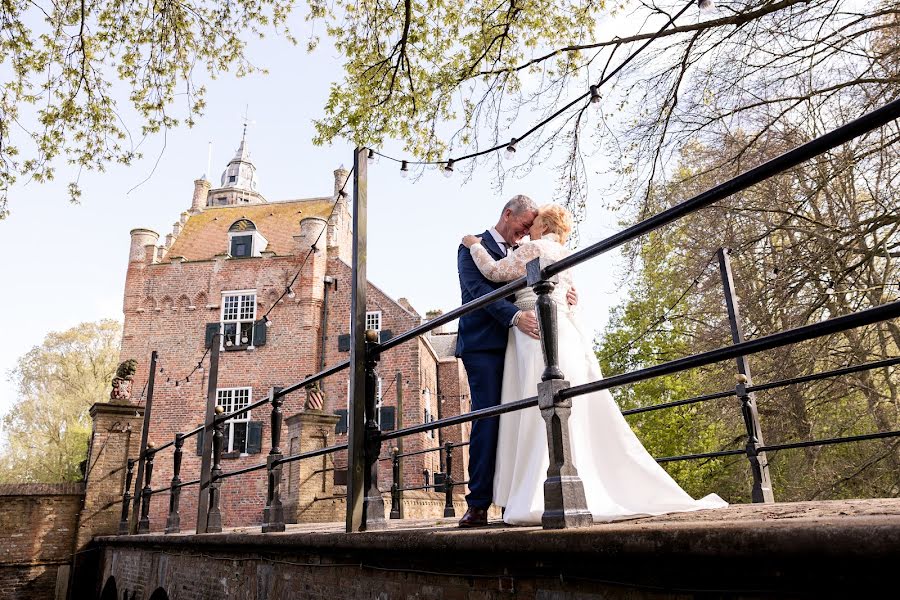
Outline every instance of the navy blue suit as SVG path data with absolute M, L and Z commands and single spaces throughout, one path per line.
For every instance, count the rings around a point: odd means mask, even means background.
M 505 353 L 511 321 L 519 309 L 512 303 L 513 297 L 508 297 L 461 317 L 459 322 L 456 355 L 461 358 L 466 369 L 471 395 L 471 406 L 473 410 L 499 405 L 500 401 Z M 495 465 L 499 425 L 499 417 L 473 421 L 470 437 L 469 456 L 469 493 L 466 498 L 468 505 L 475 508 L 488 508 L 492 502 Z M 461 244 L 458 250 L 458 267 L 462 304 L 466 303 L 501 287 L 506 284 L 492 282 L 483 276 L 475 264 L 468 249 Z M 485 231 L 481 236 L 483 246 L 496 261 L 502 259 L 505 255 L 489 232 Z

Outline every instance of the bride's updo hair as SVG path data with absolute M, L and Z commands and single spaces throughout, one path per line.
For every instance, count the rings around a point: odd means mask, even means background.
M 573 220 L 568 210 L 556 204 L 547 204 L 539 207 L 535 222 L 540 226 L 544 226 L 546 233 L 556 234 L 559 238 L 559 243 L 565 244 L 569 235 L 573 228 Z

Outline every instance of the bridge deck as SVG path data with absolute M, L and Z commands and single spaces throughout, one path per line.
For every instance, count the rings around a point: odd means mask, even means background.
M 224 561 L 271 562 L 276 568 L 299 569 L 330 565 L 349 569 L 348 573 L 369 572 L 369 585 L 387 585 L 386 574 L 425 573 L 434 585 L 466 586 L 477 580 L 524 589 L 579 593 L 605 587 L 647 592 L 626 597 L 695 597 L 691 593 L 727 592 L 721 596 L 746 598 L 858 596 L 886 584 L 893 587 L 900 553 L 900 498 L 732 506 L 725 509 L 635 519 L 576 530 L 545 531 L 537 527 L 510 527 L 497 522 L 483 528 L 464 530 L 455 527 L 456 519 L 389 521 L 387 530 L 346 535 L 342 523 L 289 525 L 287 532 L 262 534 L 258 527 L 234 528 L 219 534 L 112 536 L 96 540 L 105 553 L 208 557 L 217 556 L 211 568 Z M 526 594 L 521 597 L 556 597 Z

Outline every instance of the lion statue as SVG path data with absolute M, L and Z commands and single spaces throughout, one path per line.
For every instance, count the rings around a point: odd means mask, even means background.
M 131 396 L 131 385 L 137 366 L 137 361 L 134 359 L 129 359 L 120 363 L 111 382 L 112 388 L 110 395 L 110 403 L 129 403 Z

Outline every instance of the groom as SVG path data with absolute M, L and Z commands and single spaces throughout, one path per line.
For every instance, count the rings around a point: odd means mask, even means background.
M 470 389 L 472 411 L 500 404 L 504 362 L 509 328 L 514 326 L 535 339 L 539 338 L 537 319 L 533 310 L 521 310 L 513 303 L 514 297 L 509 296 L 463 316 L 459 320 L 456 356 L 462 359 L 466 370 Z M 473 421 L 471 430 L 469 452 L 469 494 L 465 497 L 469 508 L 458 524 L 461 528 L 487 525 L 487 511 L 492 502 L 495 461 L 499 427 L 499 417 Z M 528 232 L 538 212 L 533 200 L 523 195 L 516 195 L 505 204 L 497 224 L 480 235 L 482 245 L 495 260 L 503 259 Z M 506 283 L 494 283 L 485 278 L 477 268 L 468 249 L 461 244 L 458 250 L 458 269 L 463 305 L 501 287 Z M 572 290 L 568 296 L 569 303 L 574 305 L 578 299 Z

